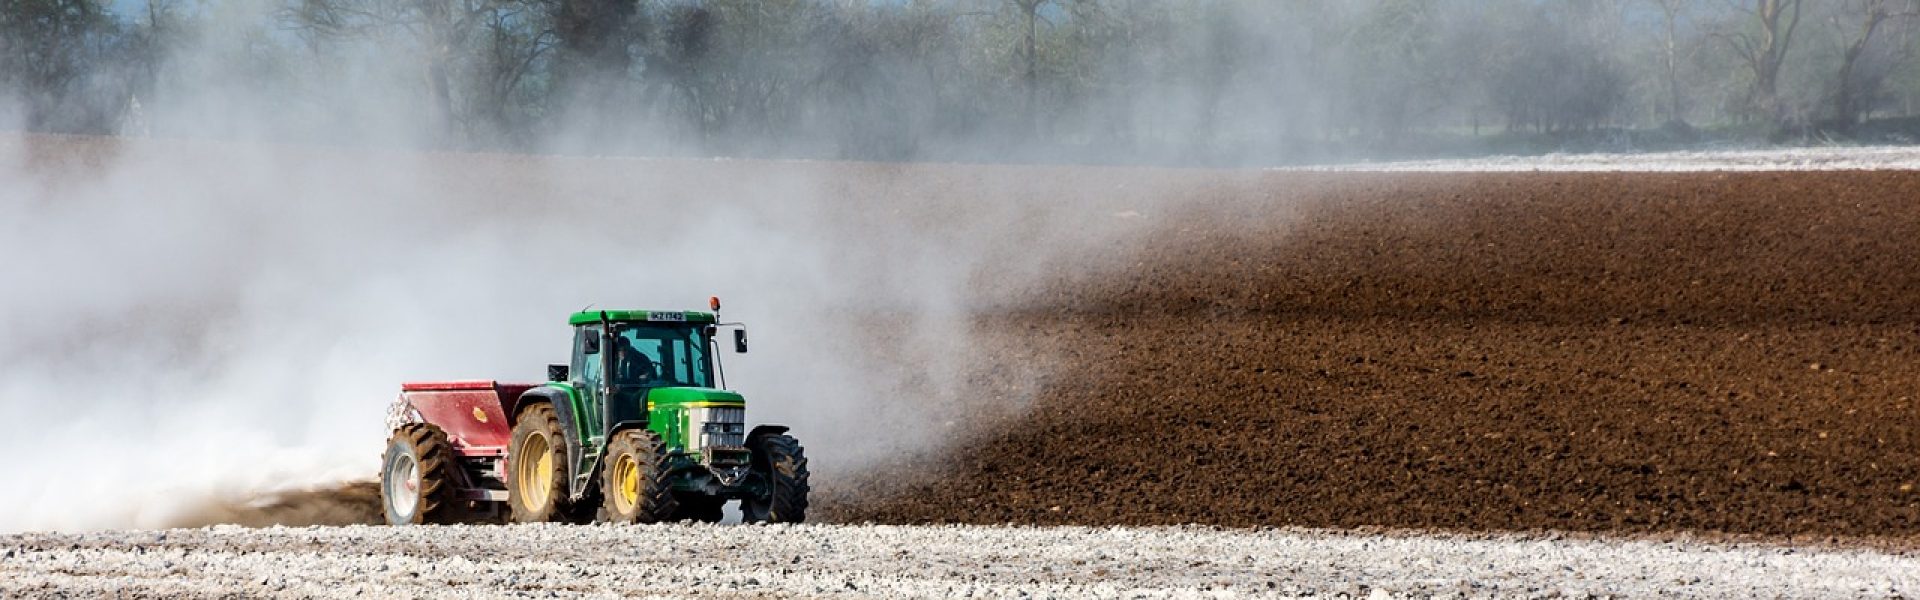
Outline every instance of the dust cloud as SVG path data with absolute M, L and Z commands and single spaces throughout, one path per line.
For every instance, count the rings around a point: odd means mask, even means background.
M 730 385 L 750 397 L 750 421 L 791 424 L 826 481 L 888 456 L 936 449 L 984 410 L 1018 410 L 1048 374 L 1040 360 L 982 371 L 971 314 L 1004 305 L 1039 277 L 1061 273 L 1061 262 L 1099 248 L 1102 262 L 1119 255 L 1103 243 L 1138 223 L 1112 215 L 1145 206 L 1095 198 L 1024 167 L 918 167 L 819 162 L 533 156 L 420 151 L 436 145 L 420 125 L 418 65 L 394 39 L 339 45 L 309 57 L 326 68 L 299 76 L 241 59 L 260 29 L 222 26 L 272 17 L 250 3 L 223 3 L 160 62 L 166 74 L 126 132 L 152 136 L 111 138 L 28 134 L 0 136 L 0 312 L 0 448 L 0 531 L 165 527 L 223 521 L 326 522 L 344 517 L 255 510 L 288 497 L 373 478 L 385 437 L 383 411 L 403 381 L 488 378 L 537 382 L 547 365 L 567 359 L 566 314 L 587 307 L 700 308 L 709 294 L 724 298 L 726 320 L 747 322 L 756 346 L 748 355 L 724 355 Z M 554 132 L 545 147 L 591 150 L 596 131 Z M 1125 198 L 1161 197 L 1136 185 Z M 0 105 L 0 118 L 19 118 L 20 108 Z
M 11 485 L 0 491 L 0 530 L 154 527 L 207 522 L 223 507 L 249 506 L 262 491 L 311 489 L 372 477 L 385 439 L 383 411 L 402 381 L 471 378 L 538 381 L 546 364 L 567 358 L 567 313 L 589 306 L 698 308 L 709 294 L 725 299 L 724 318 L 748 323 L 756 346 L 748 355 L 724 354 L 730 384 L 750 397 L 750 421 L 792 424 L 827 480 L 885 456 L 936 448 L 984 404 L 1017 409 L 1045 374 L 1039 361 L 980 375 L 968 314 L 1053 269 L 1054 259 L 1126 228 L 1096 205 L 1034 203 L 1046 186 L 1015 193 L 1005 187 L 1028 174 L 1018 168 L 908 167 L 798 162 L 675 161 L 441 154 L 221 142 L 25 136 L 0 143 L 0 253 L 0 277 L 14 285 L 0 313 L 0 427 Z

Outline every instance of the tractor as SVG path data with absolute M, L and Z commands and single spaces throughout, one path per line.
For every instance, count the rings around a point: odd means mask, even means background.
M 625 310 L 581 311 L 569 316 L 573 335 L 571 363 L 549 366 L 546 384 L 519 384 L 485 380 L 405 383 L 387 415 L 391 435 L 382 458 L 380 492 L 388 524 L 483 522 L 653 523 L 685 520 L 718 522 L 728 501 L 738 499 L 743 522 L 804 522 L 809 487 L 807 460 L 800 444 L 780 425 L 745 426 L 745 397 L 727 389 L 717 352 L 717 333 L 730 328 L 735 352 L 747 352 L 746 331 L 740 323 L 718 323 L 719 299 L 713 298 L 710 312 Z

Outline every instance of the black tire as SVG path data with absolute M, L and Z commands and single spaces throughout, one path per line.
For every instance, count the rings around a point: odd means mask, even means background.
M 679 507 L 668 477 L 668 454 L 658 435 L 653 431 L 642 429 L 627 429 L 614 434 L 607 444 L 605 456 L 601 462 L 599 521 L 614 523 L 650 523 L 673 521 Z
M 567 444 L 556 413 L 550 405 L 535 404 L 519 412 L 513 429 L 508 457 L 508 502 L 512 522 L 527 523 L 573 521 L 576 515 L 569 499 L 568 460 Z M 530 443 L 534 448 L 530 455 Z
M 691 495 L 678 498 L 679 507 L 671 519 L 675 521 L 693 521 L 705 523 L 717 523 L 724 519 L 724 505 L 726 500 L 722 498 L 703 495 Z
M 450 441 L 442 429 L 430 424 L 414 423 L 405 425 L 394 431 L 383 454 L 380 487 L 382 508 L 388 525 L 398 525 L 459 522 L 462 502 L 455 500 L 457 459 Z
M 787 435 L 769 435 L 750 440 L 750 448 L 753 454 L 753 467 L 770 489 L 762 498 L 750 498 L 742 501 L 743 520 L 750 523 L 803 523 L 808 505 L 809 475 L 804 449 L 795 438 Z

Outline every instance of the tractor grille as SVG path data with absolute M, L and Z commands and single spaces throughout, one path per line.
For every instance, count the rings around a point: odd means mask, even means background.
M 689 431 L 694 433 L 697 447 L 703 449 L 717 446 L 736 447 L 745 446 L 745 409 L 741 407 L 703 407 L 689 409 Z

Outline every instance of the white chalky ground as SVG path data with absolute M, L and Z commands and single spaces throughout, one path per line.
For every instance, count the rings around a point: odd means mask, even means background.
M 1920 556 L 1859 549 L 1818 549 L 1688 542 L 1553 540 L 1515 536 L 1394 536 L 1316 531 L 1254 531 L 1195 528 L 1048 528 L 947 526 L 676 526 L 512 526 L 285 528 L 15 534 L 0 538 L 0 597 L 119 595 L 153 597 L 221 595 L 293 597 L 603 597 L 628 596 L 703 597 L 1209 597 L 1347 595 L 1351 597 L 1597 595 L 1712 597 L 1920 597 Z
M 1710 150 L 1640 153 L 1602 153 L 1552 154 L 1533 156 L 1499 156 L 1478 158 L 1356 163 L 1285 168 L 1280 170 L 1384 172 L 1514 172 L 1537 171 L 1568 172 L 1686 172 L 1709 171 L 1920 170 L 1920 146 L 1834 146 L 1743 150 Z

